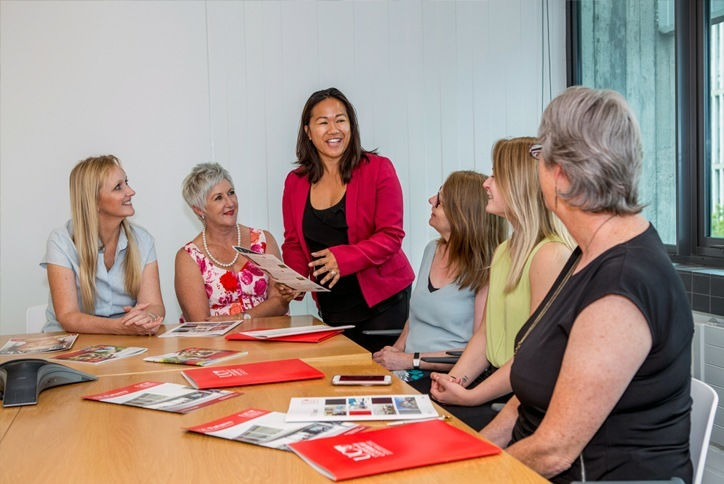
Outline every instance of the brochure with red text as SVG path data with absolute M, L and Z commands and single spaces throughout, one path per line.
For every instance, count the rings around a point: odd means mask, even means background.
M 110 345 L 92 345 L 77 351 L 56 356 L 54 359 L 64 360 L 94 364 L 98 364 L 121 359 L 140 354 L 148 350 L 147 348 L 139 347 L 130 347 Z
M 85 399 L 132 406 L 184 414 L 197 409 L 231 398 L 239 396 L 237 392 L 221 390 L 200 390 L 179 384 L 147 381 L 121 388 L 99 394 L 84 396 Z
M 225 334 L 236 326 L 242 322 L 238 321 L 206 322 L 186 322 L 160 335 L 159 338 L 180 337 L 208 337 L 221 336 Z
M 265 330 L 251 330 L 228 334 L 224 337 L 229 340 L 266 341 L 289 342 L 302 342 L 317 343 L 324 340 L 341 333 L 346 329 L 355 327 L 351 325 L 335 327 L 324 325 L 311 325 L 305 326 Z
M 325 374 L 299 359 L 289 359 L 237 365 L 183 370 L 182 375 L 196 388 L 218 388 L 270 383 L 291 381 L 323 378 Z
M 295 442 L 358 432 L 367 428 L 367 427 L 346 422 L 318 422 L 290 423 L 286 422 L 284 413 L 255 409 L 246 409 L 242 411 L 211 422 L 188 428 L 186 430 L 222 438 L 288 451 L 288 444 Z
M 10 338 L 0 349 L 0 355 L 10 355 L 40 353 L 67 350 L 71 348 L 79 334 L 63 334 L 61 335 L 47 336 L 35 338 Z
M 343 480 L 418 467 L 498 454 L 502 451 L 496 446 L 441 421 L 429 421 L 368 431 L 350 435 L 343 435 L 288 444 L 290 448 L 317 471 L 334 480 Z
M 192 347 L 182 349 L 178 351 L 161 355 L 145 357 L 143 361 L 200 366 L 205 366 L 225 361 L 229 359 L 245 356 L 249 352 Z
M 387 420 L 416 420 L 437 417 L 438 414 L 427 394 L 419 394 L 415 395 L 388 395 L 354 396 L 304 397 L 291 398 L 287 414 L 287 421 L 291 422 L 314 421 Z

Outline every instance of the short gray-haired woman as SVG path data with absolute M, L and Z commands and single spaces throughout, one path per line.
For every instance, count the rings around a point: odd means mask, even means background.
M 555 481 L 669 479 L 675 475 L 689 482 L 693 474 L 689 456 L 691 338 L 693 333 L 692 316 L 684 289 L 653 226 L 640 215 L 637 189 L 642 157 L 638 124 L 623 98 L 616 92 L 572 87 L 552 101 L 545 110 L 539 131 L 540 145 L 530 150 L 539 160 L 539 178 L 546 203 L 564 223 L 578 245 L 545 299 L 518 333 L 510 379 L 515 396 L 481 433 L 542 475 Z
M 202 222 L 204 228 L 193 240 L 182 247 L 177 253 L 175 263 L 175 290 L 185 321 L 222 320 L 283 315 L 287 313 L 290 297 L 282 296 L 274 284 L 270 284 L 269 277 L 254 264 L 235 250 L 234 245 L 245 247 L 255 252 L 273 254 L 281 258 L 278 246 L 274 238 L 268 231 L 237 224 L 238 200 L 231 177 L 227 170 L 215 163 L 203 163 L 195 166 L 183 182 L 182 192 L 185 200 Z

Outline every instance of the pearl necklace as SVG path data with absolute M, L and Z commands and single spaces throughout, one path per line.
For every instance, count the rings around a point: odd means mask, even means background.
M 207 245 L 206 232 L 205 226 L 202 235 L 203 246 L 206 253 L 215 265 L 224 268 L 229 268 L 233 266 L 237 261 L 240 255 L 238 251 L 236 253 L 233 260 L 229 263 L 223 263 L 217 260 L 212 254 L 209 249 Z M 237 234 L 237 241 L 236 245 L 239 246 L 241 245 L 241 230 L 239 224 L 236 224 Z

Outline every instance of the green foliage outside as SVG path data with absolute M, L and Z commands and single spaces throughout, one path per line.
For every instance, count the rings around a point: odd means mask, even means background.
M 724 237 L 724 205 L 717 204 L 712 212 L 711 221 L 711 237 Z

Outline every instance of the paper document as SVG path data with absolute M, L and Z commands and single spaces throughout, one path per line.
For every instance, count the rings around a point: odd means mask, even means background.
M 321 325 L 311 325 L 309 326 L 304 326 L 283 328 L 264 330 L 241 331 L 240 333 L 262 339 L 294 335 L 315 333 L 318 332 L 334 331 L 354 328 L 354 325 L 335 326 Z
M 271 278 L 277 282 L 283 284 L 296 291 L 313 292 L 329 292 L 330 290 L 314 282 L 298 273 L 284 263 L 272 254 L 260 254 L 239 246 L 234 246 L 235 249 L 253 262 Z
M 388 420 L 417 420 L 439 416 L 428 395 L 371 395 L 369 396 L 339 396 L 317 397 L 299 397 L 291 399 L 286 418 L 287 422 L 320 421 Z

